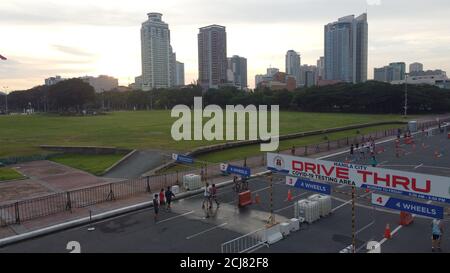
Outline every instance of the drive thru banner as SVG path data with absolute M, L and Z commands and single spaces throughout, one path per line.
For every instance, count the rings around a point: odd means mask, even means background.
M 327 182 L 340 184 L 344 184 L 372 190 L 404 195 L 419 198 L 440 202 L 450 203 L 450 177 L 446 177 L 424 174 L 386 169 L 348 163 L 336 162 L 272 153 L 267 153 L 267 168 L 270 170 L 292 176 L 313 181 Z

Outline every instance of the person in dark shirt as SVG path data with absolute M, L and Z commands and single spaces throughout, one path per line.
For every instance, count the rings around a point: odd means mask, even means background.
M 171 187 L 169 186 L 168 186 L 166 191 L 165 194 L 166 202 L 167 206 L 167 210 L 170 210 L 171 208 L 171 202 L 173 197 L 175 197 L 175 194 L 171 191 Z
M 154 213 L 154 218 L 155 222 L 156 222 L 158 218 L 159 208 L 158 194 L 155 194 L 153 200 L 153 206 L 155 214 Z

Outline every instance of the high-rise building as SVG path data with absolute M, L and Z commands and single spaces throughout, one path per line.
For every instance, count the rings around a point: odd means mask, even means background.
M 170 31 L 167 23 L 162 21 L 162 14 L 158 13 L 148 13 L 148 20 L 142 24 L 141 33 L 142 74 L 142 89 L 147 90 L 158 88 L 166 88 L 171 87 L 173 82 L 171 79 L 171 70 L 173 70 L 173 53 L 170 44 Z
M 317 61 L 317 80 L 319 80 L 324 79 L 325 69 L 325 62 L 324 57 L 320 57 Z
M 62 77 L 58 75 L 54 77 L 52 77 L 45 79 L 45 85 L 48 86 L 53 85 L 57 83 L 65 80 L 64 78 L 60 78 Z
M 355 83 L 363 82 L 367 81 L 368 46 L 368 31 L 367 14 L 365 13 L 355 18 L 354 14 L 352 15 L 340 18 L 338 21 L 325 25 L 324 30 L 325 50 L 325 80 L 336 80 Z
M 178 62 L 177 60 L 176 65 L 176 86 L 183 86 L 185 85 L 184 68 L 184 63 Z
M 394 68 L 395 71 L 393 76 L 393 80 L 404 80 L 405 78 L 406 68 L 406 64 L 403 62 L 393 62 L 395 63 L 390 63 L 389 66 Z
M 316 85 L 317 81 L 317 67 L 312 65 L 308 65 L 307 64 L 300 66 L 300 84 L 298 84 L 298 86 L 305 87 L 310 87 Z
M 421 63 L 416 62 L 409 65 L 409 70 L 410 74 L 412 72 L 419 72 L 423 71 L 423 64 Z
M 101 75 L 97 77 L 87 76 L 86 76 L 79 78 L 81 79 L 85 82 L 91 85 L 94 89 L 96 93 L 100 93 L 114 89 L 119 87 L 118 83 L 118 79 L 116 78 L 105 75 Z
M 299 85 L 300 81 L 300 71 L 301 59 L 300 54 L 296 52 L 293 50 L 288 50 L 286 54 L 285 61 L 286 73 L 289 75 L 293 75 L 296 80 L 297 85 Z
M 226 31 L 225 26 L 213 25 L 212 25 L 201 28 L 198 35 L 198 55 L 199 77 L 199 82 L 203 89 L 205 90 L 209 88 L 217 88 L 221 85 L 227 83 L 227 48 Z
M 244 89 L 247 88 L 247 59 L 236 55 L 232 56 L 234 57 L 228 58 L 228 69 L 230 73 L 229 74 L 228 80 L 231 84 L 240 89 Z
M 394 81 L 400 81 L 405 79 L 405 71 L 406 67 L 405 63 L 401 62 L 396 62 L 398 63 L 391 63 L 387 66 L 385 66 L 381 68 L 374 68 L 374 79 L 375 81 L 386 82 L 390 83 Z

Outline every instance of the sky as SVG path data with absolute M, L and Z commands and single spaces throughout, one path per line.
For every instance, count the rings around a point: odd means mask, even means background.
M 369 28 L 369 79 L 373 78 L 373 68 L 384 66 L 391 62 L 403 61 L 407 63 L 422 62 L 425 69 L 441 69 L 450 72 L 450 0 L 278 0 L 274 1 L 258 0 L 134 0 L 123 1 L 99 0 L 79 0 L 75 1 L 57 0 L 1 0 L 0 5 L 0 54 L 7 57 L 8 61 L 0 61 L 0 90 L 20 90 L 43 84 L 45 78 L 57 75 L 68 77 L 107 75 L 119 78 L 119 84 L 126 85 L 134 82 L 134 77 L 141 75 L 140 29 L 142 22 L 146 21 L 148 12 L 160 12 L 171 30 L 171 44 L 177 55 L 177 60 L 184 63 L 186 85 L 197 79 L 198 69 L 197 33 L 199 28 L 211 24 L 226 25 L 228 56 L 237 55 L 247 58 L 249 86 L 254 88 L 254 74 L 264 74 L 267 67 L 276 67 L 283 71 L 286 51 L 292 49 L 301 53 L 302 64 L 315 64 L 318 58 L 323 55 L 323 29 L 324 25 L 346 15 L 359 15 L 367 11 Z

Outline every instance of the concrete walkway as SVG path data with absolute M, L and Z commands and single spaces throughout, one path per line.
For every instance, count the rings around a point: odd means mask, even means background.
M 141 176 L 142 174 L 163 164 L 166 156 L 157 151 L 147 150 L 142 151 L 138 151 L 122 162 L 102 177 L 113 178 L 119 178 L 128 179 L 137 178 Z

